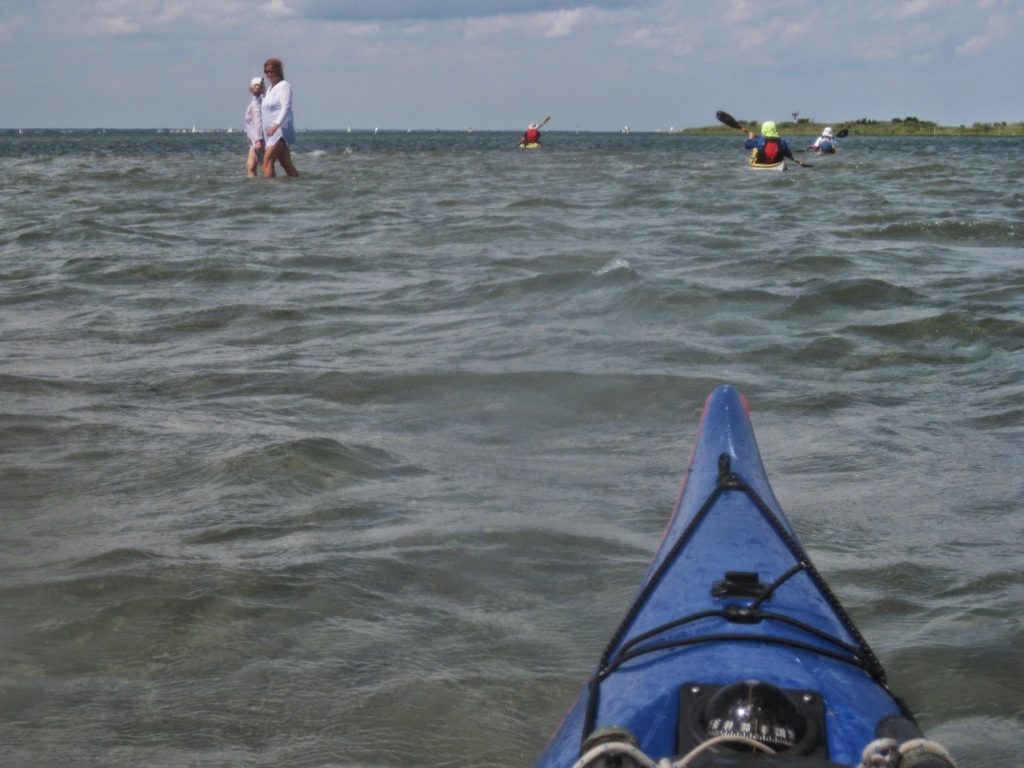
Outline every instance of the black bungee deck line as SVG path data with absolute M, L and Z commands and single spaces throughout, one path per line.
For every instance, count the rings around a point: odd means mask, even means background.
M 588 683 L 587 705 L 581 737 L 581 745 L 595 728 L 600 701 L 600 684 L 622 664 L 634 658 L 649 653 L 717 641 L 769 642 L 794 647 L 848 663 L 863 669 L 883 688 L 890 693 L 884 668 L 834 593 L 814 566 L 805 550 L 753 487 L 731 469 L 731 456 L 723 452 L 718 458 L 718 473 L 716 485 L 661 563 L 641 590 L 601 655 L 598 667 Z M 797 563 L 776 580 L 749 606 L 716 611 L 704 611 L 657 627 L 630 641 L 615 653 L 616 649 L 648 599 L 721 496 L 729 490 L 744 493 L 784 544 Z M 758 606 L 776 589 L 792 576 L 801 571 L 805 572 L 844 628 L 855 641 L 852 645 L 795 619 L 758 610 Z M 777 620 L 799 628 L 848 652 L 849 656 L 842 653 L 799 641 L 734 633 L 717 634 L 653 644 L 630 652 L 639 643 L 665 631 L 699 619 L 717 617 L 740 623 L 754 623 L 763 619 Z M 908 718 L 914 719 L 902 700 L 893 696 Z

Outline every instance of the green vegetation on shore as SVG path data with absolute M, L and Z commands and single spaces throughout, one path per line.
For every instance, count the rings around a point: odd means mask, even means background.
M 806 118 L 777 122 L 781 135 L 819 135 L 824 126 L 829 125 L 836 131 L 846 127 L 851 135 L 924 136 L 1024 136 L 1024 122 L 975 123 L 969 126 L 942 126 L 932 121 L 920 120 L 914 116 L 886 121 L 863 118 L 849 121 L 821 122 Z M 689 135 L 738 134 L 738 130 L 719 124 L 701 127 L 680 129 L 677 133 Z M 755 131 L 760 126 L 760 121 L 738 119 L 741 124 Z

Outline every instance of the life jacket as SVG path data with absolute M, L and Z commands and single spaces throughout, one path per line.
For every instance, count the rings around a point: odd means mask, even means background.
M 763 138 L 763 146 L 757 147 L 757 162 L 761 164 L 774 164 L 783 160 L 784 158 L 779 138 Z
M 540 131 L 534 127 L 526 130 L 521 143 L 527 144 L 532 143 L 538 143 L 540 139 Z

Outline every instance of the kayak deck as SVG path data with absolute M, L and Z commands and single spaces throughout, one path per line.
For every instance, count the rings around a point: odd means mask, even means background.
M 567 768 L 575 763 L 588 736 L 609 728 L 629 734 L 641 751 L 655 760 L 680 754 L 718 732 L 742 736 L 740 724 L 710 716 L 717 698 L 728 697 L 739 682 L 757 682 L 758 692 L 793 702 L 796 710 L 774 722 L 766 715 L 753 732 L 770 743 L 777 727 L 783 750 L 812 759 L 857 766 L 864 748 L 876 738 L 876 726 L 888 719 L 913 723 L 909 714 L 888 689 L 883 668 L 834 594 L 814 567 L 775 500 L 763 468 L 744 399 L 734 388 L 718 387 L 708 398 L 686 477 L 658 551 L 627 614 L 607 645 L 595 672 L 536 764 L 540 768 Z
M 763 171 L 782 171 L 786 170 L 786 164 L 785 159 L 776 163 L 767 164 L 748 161 L 748 167 L 754 170 Z

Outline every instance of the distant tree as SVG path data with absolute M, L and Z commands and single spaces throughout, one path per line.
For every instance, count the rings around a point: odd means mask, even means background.
M 796 122 L 799 124 L 806 124 L 810 122 L 810 118 L 799 118 Z
M 891 122 L 894 124 L 899 124 L 903 122 L 901 118 L 892 118 Z

